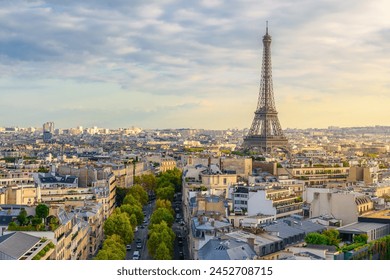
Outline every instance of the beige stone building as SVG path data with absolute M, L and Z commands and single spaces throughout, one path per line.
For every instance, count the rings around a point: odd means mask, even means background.
M 349 167 L 304 167 L 300 168 L 278 168 L 278 175 L 289 175 L 297 179 L 300 179 L 304 181 L 306 185 L 321 185 L 326 184 L 329 182 L 345 182 L 349 174 Z
M 103 229 L 104 221 L 104 217 L 103 208 L 101 204 L 91 203 L 86 202 L 84 206 L 76 208 L 72 210 L 77 216 L 85 221 L 89 223 L 90 229 L 88 247 L 88 258 L 91 258 L 95 256 L 103 242 L 104 236 Z
M 357 182 L 362 181 L 366 184 L 370 185 L 378 182 L 378 170 L 380 170 L 376 167 L 366 167 L 352 166 L 351 168 L 350 166 L 350 171 L 348 176 L 347 179 L 348 182 Z
M 358 216 L 373 210 L 373 203 L 369 197 L 359 194 L 347 192 L 342 192 L 334 190 L 330 190 L 326 193 L 316 192 L 313 197 L 310 208 L 310 217 L 315 217 L 328 215 L 333 217 L 342 221 L 342 225 L 350 224 L 358 221 Z
M 247 177 L 252 174 L 252 158 L 231 158 L 227 157 L 225 158 L 221 158 L 220 161 L 220 169 L 224 172 L 231 171 L 235 173 L 237 175 L 245 178 L 249 178 Z
M 38 201 L 37 192 L 37 188 L 33 185 L 12 185 L 14 186 L 10 186 L 0 187 L 0 204 L 6 204 L 27 205 L 35 205 Z

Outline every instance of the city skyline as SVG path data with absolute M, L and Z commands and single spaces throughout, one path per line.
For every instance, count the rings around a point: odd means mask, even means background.
M 259 88 L 262 48 L 261 39 L 265 30 L 265 22 L 269 20 L 269 32 L 272 37 L 272 59 L 275 100 L 282 128 L 324 128 L 330 126 L 350 127 L 359 126 L 387 125 L 390 85 L 388 81 L 390 61 L 386 53 L 390 40 L 390 21 L 386 13 L 389 4 L 384 1 L 369 3 L 365 1 L 322 1 L 311 3 L 306 1 L 275 3 L 267 1 L 247 1 L 228 5 L 221 1 L 202 1 L 196 4 L 170 0 L 146 5 L 140 1 L 108 3 L 92 1 L 57 3 L 50 1 L 12 1 L 3 4 L 0 20 L 3 27 L 0 33 L 0 126 L 39 126 L 47 121 L 54 121 L 57 127 L 93 126 L 104 127 L 128 127 L 133 125 L 143 128 L 204 128 L 209 129 L 246 128 L 250 126 L 256 106 Z

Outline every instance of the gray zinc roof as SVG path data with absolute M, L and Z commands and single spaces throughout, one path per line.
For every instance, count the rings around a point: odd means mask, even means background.
M 8 234 L 0 237 L 0 259 L 17 260 L 33 247 L 40 241 L 40 238 L 26 234 L 22 232 L 13 232 L 15 233 Z
M 198 253 L 199 259 L 204 260 L 240 260 L 251 259 L 257 254 L 251 249 L 247 243 L 242 242 L 231 239 L 223 241 L 216 239 L 211 239 L 200 249 Z

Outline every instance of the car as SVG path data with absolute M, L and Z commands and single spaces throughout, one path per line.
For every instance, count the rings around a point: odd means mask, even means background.
M 139 251 L 137 250 L 138 251 L 134 251 L 133 254 L 133 260 L 139 260 L 141 256 Z
M 140 242 L 139 241 L 136 245 L 137 250 L 138 249 L 142 249 L 142 243 Z
M 177 237 L 178 240 L 181 241 L 183 240 L 183 236 L 180 234 L 178 234 Z
M 136 241 L 136 243 L 141 243 L 142 242 L 141 238 L 137 238 Z
M 127 251 L 131 250 L 131 245 L 129 243 L 127 246 L 126 244 L 126 249 Z
M 180 247 L 183 247 L 183 242 L 184 241 L 180 240 L 179 239 L 178 244 Z
M 183 251 L 180 251 L 179 254 L 179 258 L 180 260 L 184 260 L 184 255 Z

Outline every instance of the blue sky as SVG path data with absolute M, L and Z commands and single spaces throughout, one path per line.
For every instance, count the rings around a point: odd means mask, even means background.
M 297 128 L 339 126 L 389 125 L 390 83 L 390 1 L 343 0 L 311 1 L 307 0 L 273 1 L 250 0 L 232 1 L 213 0 L 195 1 L 164 0 L 160 1 L 122 0 L 114 1 L 40 1 L 0 0 L 0 126 L 38 126 L 47 121 L 54 121 L 57 127 L 94 126 L 112 128 L 135 126 L 143 128 L 178 128 L 182 127 L 218 129 L 250 127 L 258 98 L 262 51 L 262 37 L 268 19 L 272 45 L 273 80 L 276 105 L 282 128 Z

